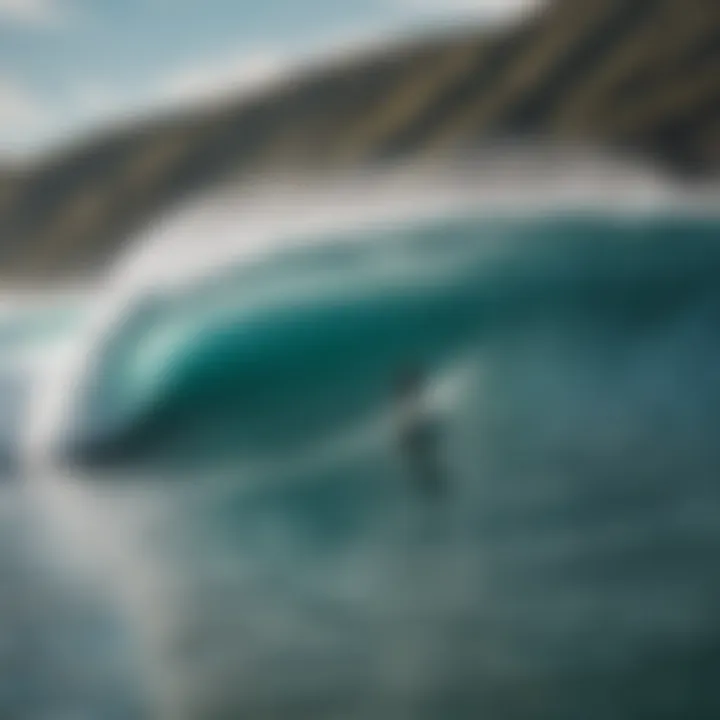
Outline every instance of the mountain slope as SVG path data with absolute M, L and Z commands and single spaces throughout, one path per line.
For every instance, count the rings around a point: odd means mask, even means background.
M 100 136 L 56 155 L 9 182 L 0 181 L 0 263 L 5 277 L 46 278 L 95 272 L 114 256 L 126 237 L 171 204 L 229 175 L 241 181 L 263 173 L 351 168 L 393 160 L 425 162 L 500 138 L 525 138 L 606 145 L 651 157 L 673 172 L 705 177 L 720 171 L 720 2 L 709 0 L 558 0 L 520 25 L 495 32 L 468 32 L 403 44 L 285 80 L 253 96 Z

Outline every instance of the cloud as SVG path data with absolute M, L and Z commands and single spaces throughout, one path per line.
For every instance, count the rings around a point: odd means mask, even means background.
M 500 21 L 530 12 L 546 2 L 548 0 L 391 0 L 394 6 L 424 14 L 441 15 L 454 15 L 473 16 L 490 21 Z
M 287 64 L 281 52 L 268 49 L 231 56 L 219 57 L 210 61 L 205 60 L 174 71 L 160 80 L 157 89 L 158 101 L 163 104 L 181 104 L 212 100 L 243 91 L 248 91 L 261 86 L 279 77 Z
M 0 75 L 0 151 L 4 154 L 15 154 L 21 152 L 29 139 L 35 137 L 42 132 L 47 120 L 48 114 L 39 100 L 30 90 L 11 78 Z
M 60 24 L 64 17 L 64 13 L 55 0 L 0 0 L 0 24 L 7 23 L 30 27 L 54 27 Z
M 94 79 L 88 79 L 80 82 L 71 89 L 70 94 L 72 105 L 78 115 L 82 117 L 98 117 L 111 116 L 117 113 L 130 103 L 127 93 L 123 94 L 120 90 L 109 83 Z
M 41 119 L 43 114 L 39 103 L 36 99 L 28 90 L 9 78 L 0 76 L 0 132 L 4 133 L 15 130 L 25 126 L 34 124 Z

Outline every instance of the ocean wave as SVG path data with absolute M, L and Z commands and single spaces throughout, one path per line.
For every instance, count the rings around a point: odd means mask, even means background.
M 36 433 L 42 410 L 44 430 L 26 449 L 28 479 L 51 513 L 66 514 L 78 549 L 99 553 L 103 577 L 143 638 L 163 710 L 171 717 L 425 717 L 560 718 L 715 717 L 720 703 L 714 680 L 720 661 L 719 585 L 716 578 L 720 403 L 720 248 L 713 213 L 555 206 L 553 212 L 493 212 L 464 203 L 413 213 L 417 198 L 389 223 L 286 224 L 292 240 L 274 237 L 248 254 L 252 232 L 225 220 L 225 234 L 213 247 L 212 226 L 193 225 L 174 247 L 170 225 L 158 246 L 135 248 L 117 270 L 94 320 L 77 334 L 77 352 L 38 385 L 27 429 Z M 392 393 L 398 374 L 409 362 L 424 367 L 441 430 L 445 502 L 424 502 L 392 440 Z M 194 267 L 195 250 L 153 283 L 153 270 L 202 237 L 210 256 Z
M 471 346 L 491 348 L 496 339 L 542 323 L 564 323 L 567 327 L 600 326 L 630 335 L 694 302 L 712 305 L 720 263 L 714 221 L 702 219 L 613 218 L 581 213 L 527 220 L 454 219 L 355 236 L 352 243 L 328 238 L 320 248 L 282 252 L 263 262 L 223 273 L 214 283 L 204 279 L 167 298 L 149 295 L 129 304 L 94 352 L 91 366 L 80 389 L 73 444 L 80 454 L 106 453 L 129 454 L 132 446 L 170 454 L 199 452 L 203 426 L 215 440 L 210 456 L 222 449 L 220 439 L 240 455 L 280 452 L 284 443 L 308 441 L 345 414 L 368 412 L 381 400 L 395 370 L 413 359 L 438 368 Z

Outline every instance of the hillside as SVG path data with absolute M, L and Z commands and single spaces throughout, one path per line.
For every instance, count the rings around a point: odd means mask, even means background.
M 20 174 L 0 174 L 0 264 L 5 278 L 50 278 L 94 272 L 112 258 L 127 236 L 168 206 L 228 175 L 240 181 L 273 171 L 346 169 L 391 160 L 427 161 L 497 139 L 520 137 L 605 145 L 650 157 L 671 172 L 693 177 L 713 176 L 720 170 L 720 2 L 716 0 L 558 0 L 518 26 L 490 33 L 481 30 L 418 40 L 293 77 L 252 96 L 99 136 L 61 152 Z

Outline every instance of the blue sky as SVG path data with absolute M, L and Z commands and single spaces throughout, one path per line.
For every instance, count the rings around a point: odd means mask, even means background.
M 335 48 L 361 44 L 374 36 L 399 35 L 435 24 L 456 22 L 472 16 L 477 22 L 496 22 L 524 11 L 539 0 L 0 0 L 0 158 L 36 153 L 105 123 L 119 121 L 174 103 L 199 102 L 272 77 L 301 58 Z

